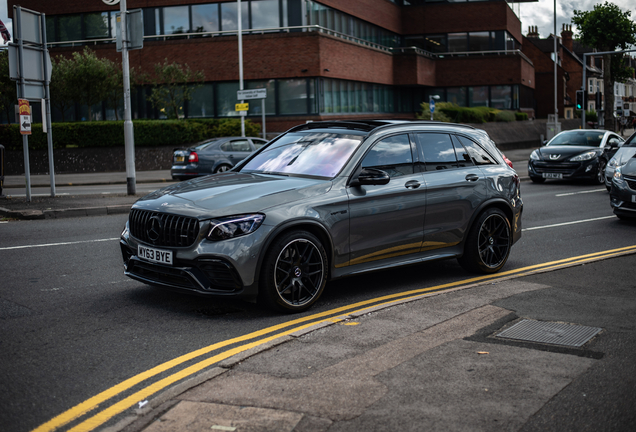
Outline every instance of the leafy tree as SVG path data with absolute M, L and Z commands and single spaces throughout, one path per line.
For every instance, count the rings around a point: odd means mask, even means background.
M 75 72 L 73 61 L 62 56 L 58 56 L 52 60 L 52 68 L 51 81 L 49 85 L 51 100 L 51 104 L 57 108 L 62 113 L 62 121 L 65 121 L 65 115 L 67 110 L 75 104 L 76 100 L 76 93 L 74 77 Z
M 193 92 L 202 85 L 204 78 L 204 73 L 201 71 L 192 71 L 188 65 L 181 65 L 175 62 L 169 64 L 166 58 L 163 64 L 156 64 L 154 67 L 155 75 L 153 85 L 149 99 L 155 109 L 162 111 L 169 118 L 180 118 L 180 112 L 185 101 L 192 99 Z
M 636 44 L 636 24 L 630 19 L 631 11 L 622 12 L 619 7 L 607 1 L 603 4 L 597 4 L 592 11 L 582 11 L 574 10 L 574 16 L 572 21 L 578 28 L 580 41 L 585 45 L 597 48 L 600 52 L 613 51 L 619 48 L 623 50 L 628 49 L 629 45 Z M 604 61 L 603 76 L 605 95 L 605 108 L 604 117 L 606 127 L 613 124 L 613 113 L 615 105 L 613 89 L 616 81 L 624 78 L 625 71 L 621 71 L 621 58 L 611 54 L 607 54 L 602 56 Z
M 17 104 L 16 82 L 9 78 L 9 69 L 8 50 L 4 50 L 0 52 L 0 109 L 6 113 L 7 121 L 10 121 L 10 115 L 14 105 Z

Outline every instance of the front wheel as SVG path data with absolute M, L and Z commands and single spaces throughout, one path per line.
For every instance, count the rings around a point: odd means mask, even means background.
M 511 229 L 510 224 L 504 213 L 500 210 L 496 208 L 490 208 L 480 214 L 469 231 L 465 244 L 463 256 L 457 259 L 463 268 L 472 272 L 489 274 L 499 271 L 505 264 L 509 256 L 512 244 Z
M 288 312 L 300 312 L 306 310 L 314 304 L 320 296 L 326 284 L 328 269 L 327 254 L 319 239 L 307 231 L 298 230 L 290 232 L 275 240 L 267 253 L 261 275 L 259 297 L 262 303 L 271 308 Z
M 605 181 L 606 179 L 605 175 L 605 171 L 607 163 L 604 159 L 599 159 L 598 165 L 598 169 L 596 179 L 595 179 L 598 184 L 602 184 L 605 185 Z

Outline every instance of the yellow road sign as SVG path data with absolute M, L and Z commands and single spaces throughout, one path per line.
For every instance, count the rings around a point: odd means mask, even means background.
M 235 104 L 235 110 L 238 111 L 248 111 L 249 109 L 249 103 L 243 103 L 241 104 Z

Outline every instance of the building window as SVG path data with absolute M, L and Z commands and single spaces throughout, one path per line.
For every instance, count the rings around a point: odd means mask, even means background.
M 466 52 L 468 47 L 467 46 L 467 33 L 448 33 L 448 52 Z
M 479 86 L 475 87 L 468 87 L 469 97 L 469 107 L 485 106 L 489 106 L 489 90 L 488 86 Z
M 488 51 L 490 48 L 490 32 L 486 31 L 487 32 L 469 32 L 469 51 Z
M 238 10 L 236 2 L 221 3 L 221 30 L 224 31 L 238 30 Z M 241 2 L 242 24 L 242 29 L 249 29 L 249 6 L 248 2 Z
M 172 7 L 167 7 L 163 8 L 163 12 L 164 34 L 176 34 L 187 33 L 190 31 L 189 14 L 189 6 L 174 6 Z
M 460 106 L 467 106 L 466 104 L 467 100 L 466 95 L 466 87 L 459 87 L 455 88 L 447 88 L 447 102 L 450 102 Z
M 82 39 L 81 28 L 81 15 L 70 15 L 68 16 L 61 16 L 58 21 L 59 25 L 59 41 L 74 41 Z
M 251 27 L 252 29 L 275 28 L 279 27 L 280 23 L 279 14 L 279 0 L 260 0 L 258 1 L 251 1 L 251 12 L 252 22 Z
M 189 118 L 197 118 L 214 117 L 214 84 L 208 83 L 200 87 L 193 92 L 192 99 L 188 101 L 188 107 L 187 114 Z
M 103 12 L 101 13 L 89 13 L 84 15 L 84 24 L 86 39 L 101 38 L 109 38 L 110 34 L 109 29 L 109 12 Z
M 205 4 L 201 5 L 194 5 L 191 7 L 192 13 L 192 32 L 212 32 L 219 31 L 219 9 L 218 4 Z
M 512 87 L 507 85 L 503 86 L 491 86 L 491 107 L 498 109 L 504 109 L 506 110 L 513 109 L 512 98 Z

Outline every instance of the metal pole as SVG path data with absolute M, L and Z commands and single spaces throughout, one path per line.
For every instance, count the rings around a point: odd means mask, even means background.
M 556 0 L 554 0 L 554 57 L 555 55 L 554 62 L 554 104 L 555 122 L 558 122 L 558 97 L 557 74 L 558 57 L 557 44 L 557 27 L 556 4 Z M 555 126 L 555 132 L 556 130 L 556 124 Z
M 50 94 L 48 75 L 47 52 L 47 40 L 45 18 L 45 14 L 41 14 L 41 28 L 43 48 L 42 62 L 43 64 L 44 82 L 45 98 L 43 102 L 45 105 L 45 117 L 42 122 L 46 124 L 48 151 L 49 165 L 50 179 L 51 197 L 55 197 L 56 195 L 53 146 L 51 123 Z
M 21 6 L 14 6 L 17 27 L 18 39 L 20 82 L 20 91 L 23 96 L 25 95 L 24 61 L 24 55 L 21 22 Z M 22 137 L 23 141 L 24 164 L 26 187 L 26 201 L 31 203 L 31 192 L 30 169 L 29 160 L 28 137 L 25 133 Z M 18 123 L 21 121 L 18 117 Z
M 244 90 L 243 75 L 243 59 L 242 36 L 242 19 L 241 0 L 237 0 L 238 15 L 238 40 L 239 62 L 239 90 Z M 245 138 L 245 116 L 240 111 L 241 117 L 241 136 Z M 239 102 L 244 104 L 244 99 Z
M 586 75 L 586 71 L 587 53 L 583 53 L 583 68 L 582 81 L 583 99 L 582 116 L 581 114 L 582 122 L 581 128 L 584 129 L 586 128 L 586 108 L 587 110 L 586 101 L 587 88 Z
M 127 20 L 127 9 L 126 0 L 121 0 L 120 4 L 121 20 L 120 24 L 121 28 L 122 46 L 122 61 L 124 100 L 124 130 L 127 180 L 127 191 L 128 195 L 135 195 L 136 191 L 135 157 L 134 140 L 134 133 L 131 113 L 130 90 L 129 62 L 128 49 Z
M 266 125 L 265 120 L 266 122 L 265 116 L 266 118 L 265 109 L 265 100 L 263 97 L 262 102 L 262 127 L 263 139 L 267 139 L 266 136 Z

